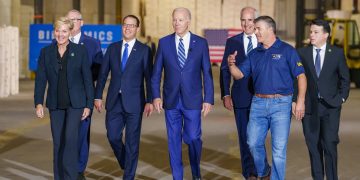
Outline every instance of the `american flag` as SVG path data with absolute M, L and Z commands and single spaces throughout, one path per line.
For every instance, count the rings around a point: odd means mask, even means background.
M 213 63 L 218 63 L 222 61 L 223 56 L 225 48 L 225 46 L 227 38 L 229 38 L 238 34 L 242 32 L 242 30 L 240 29 L 205 29 L 204 31 L 205 37 L 207 40 L 209 45 L 210 61 Z

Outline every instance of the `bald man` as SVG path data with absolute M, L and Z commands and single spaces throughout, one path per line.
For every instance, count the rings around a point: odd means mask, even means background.
M 95 82 L 98 76 L 100 67 L 103 59 L 103 55 L 101 50 L 100 41 L 84 34 L 81 30 L 81 28 L 84 24 L 83 19 L 81 14 L 78 10 L 72 9 L 67 14 L 67 18 L 73 21 L 74 27 L 71 32 L 70 40 L 74 43 L 83 45 L 87 49 L 89 61 L 90 62 L 93 79 Z M 79 151 L 78 170 L 80 179 L 84 179 L 84 172 L 86 168 L 88 160 L 89 152 L 90 136 L 91 114 L 85 120 L 81 121 L 79 133 Z

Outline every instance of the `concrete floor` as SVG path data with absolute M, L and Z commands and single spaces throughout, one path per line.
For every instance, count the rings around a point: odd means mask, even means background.
M 20 94 L 8 98 L 0 99 L 0 180 L 16 179 L 32 179 L 37 180 L 52 179 L 52 145 L 48 113 L 44 119 L 36 119 L 33 104 L 33 90 L 34 82 L 29 80 L 21 80 L 20 85 Z M 201 164 L 202 175 L 204 179 L 242 179 L 236 128 L 232 112 L 225 110 L 220 100 L 218 79 L 219 75 L 219 68 L 213 68 L 215 87 L 215 109 L 202 121 L 203 133 L 203 148 Z M 156 114 L 143 119 L 139 161 L 137 171 L 137 179 L 153 180 L 158 179 L 172 179 L 168 158 L 164 114 Z M 339 157 L 338 166 L 340 179 L 351 180 L 360 180 L 360 140 L 360 123 L 359 119 L 360 109 L 360 89 L 351 89 L 350 98 L 343 107 L 340 131 L 340 137 L 341 141 L 338 147 Z M 94 112 L 91 130 L 91 152 L 86 175 L 88 179 L 121 179 L 123 173 L 120 169 L 111 150 L 106 138 L 104 122 L 105 113 Z M 301 123 L 293 119 L 288 147 L 287 170 L 286 179 L 295 180 L 311 179 L 309 159 L 307 150 L 302 133 Z M 185 171 L 185 179 L 191 179 L 191 174 L 187 154 L 186 146 L 183 146 Z

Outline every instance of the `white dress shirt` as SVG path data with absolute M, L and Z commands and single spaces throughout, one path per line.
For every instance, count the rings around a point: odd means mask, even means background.
M 79 33 L 78 34 L 74 36 L 69 38 L 70 40 L 71 41 L 76 44 L 80 44 L 79 43 L 81 35 L 81 32 Z
M 254 50 L 256 48 L 258 43 L 257 44 L 257 39 L 255 34 L 250 35 L 246 35 L 244 32 L 243 36 L 243 40 L 245 53 L 247 53 L 247 50 L 249 42 L 248 36 L 249 36 L 253 37 L 251 38 L 253 47 Z
M 122 49 L 121 56 L 122 58 L 125 47 L 125 43 L 129 44 L 128 45 L 128 57 L 129 57 L 131 53 L 133 48 L 136 41 L 136 37 L 135 39 L 133 39 L 128 42 L 127 43 L 124 39 L 122 42 Z
M 182 37 L 183 41 L 182 41 L 184 45 L 185 53 L 186 58 L 187 58 L 190 44 L 190 36 L 191 36 L 190 32 L 188 32 Z M 175 37 L 176 48 L 176 52 L 178 52 L 178 48 L 179 42 L 181 37 L 180 36 L 176 34 Z
M 322 69 L 324 61 L 325 54 L 326 48 L 326 44 L 328 43 L 325 43 L 322 47 L 318 48 L 314 46 L 313 47 L 313 61 L 315 66 L 316 53 L 317 55 L 316 49 L 321 49 L 320 52 L 320 69 Z

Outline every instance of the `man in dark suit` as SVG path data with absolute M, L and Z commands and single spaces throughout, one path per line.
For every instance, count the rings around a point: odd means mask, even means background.
M 102 95 L 108 75 L 111 70 L 111 78 L 106 101 L 106 122 L 107 136 L 112 148 L 121 168 L 124 169 L 123 179 L 128 180 L 134 179 L 137 165 L 139 149 L 141 125 L 143 112 L 148 116 L 152 113 L 153 107 L 151 103 L 152 99 L 151 86 L 150 86 L 152 67 L 152 57 L 150 48 L 136 39 L 136 35 L 140 28 L 140 21 L 135 15 L 128 15 L 123 18 L 122 32 L 123 40 L 109 45 L 106 52 L 101 68 L 95 91 L 95 107 L 100 112 L 102 108 Z M 122 141 L 123 131 L 126 127 L 125 144 Z M 146 82 L 146 99 L 145 96 L 144 78 Z
M 255 165 L 247 143 L 247 125 L 249 120 L 249 116 L 251 100 L 253 95 L 252 82 L 251 78 L 247 77 L 242 79 L 233 81 L 232 89 L 230 95 L 231 74 L 230 74 L 227 61 L 228 56 L 236 51 L 238 52 L 236 59 L 236 64 L 238 65 L 245 61 L 247 55 L 252 49 L 257 47 L 257 40 L 255 35 L 254 20 L 256 18 L 257 10 L 251 7 L 246 7 L 241 10 L 241 17 L 240 17 L 243 33 L 230 38 L 227 41 L 220 71 L 220 81 L 221 95 L 224 107 L 231 111 L 234 107 L 234 111 L 238 134 L 239 140 L 241 158 L 242 172 L 245 179 L 256 179 L 257 175 Z
M 182 149 L 182 138 L 189 148 L 189 156 L 193 179 L 200 179 L 200 163 L 202 146 L 201 135 L 201 111 L 206 116 L 210 111 L 214 102 L 214 94 L 212 72 L 210 64 L 208 44 L 206 40 L 190 32 L 189 29 L 191 19 L 191 15 L 189 10 L 185 8 L 176 8 L 172 14 L 172 23 L 175 33 L 171 34 L 160 39 L 157 53 L 155 61 L 152 79 L 153 105 L 159 113 L 164 106 L 168 140 L 170 163 L 174 180 L 183 180 Z M 160 84 L 163 68 L 164 70 L 163 95 L 164 104 L 161 98 L 160 91 Z
M 96 81 L 98 76 L 99 70 L 102 62 L 103 56 L 100 45 L 100 41 L 88 36 L 81 32 L 81 28 L 83 24 L 82 14 L 77 10 L 73 9 L 67 13 L 67 18 L 73 21 L 74 27 L 71 32 L 70 41 L 76 44 L 84 45 L 87 50 L 92 73 L 93 81 Z M 81 126 L 79 132 L 79 164 L 78 171 L 81 177 L 83 177 L 86 167 L 88 160 L 89 154 L 90 134 L 91 116 L 92 112 L 84 121 L 81 121 Z
M 156 52 L 156 46 L 154 42 L 152 40 L 151 36 L 147 36 L 146 39 L 147 39 L 145 44 L 149 46 L 151 49 L 152 55 L 155 56 Z
M 324 161 L 323 156 L 325 156 L 325 163 L 326 179 L 331 180 L 338 179 L 337 170 L 337 145 L 339 142 L 339 136 L 338 136 L 341 107 L 348 97 L 350 85 L 349 72 L 343 51 L 344 50 L 326 43 L 330 33 L 330 27 L 328 22 L 324 20 L 315 20 L 311 22 L 310 31 L 310 40 L 312 45 L 298 50 L 307 78 L 308 87 L 305 98 L 306 111 L 303 120 L 303 130 L 310 157 L 312 177 L 317 180 L 324 180 Z M 293 106 L 297 105 L 294 101 Z

